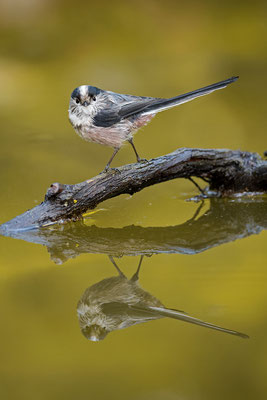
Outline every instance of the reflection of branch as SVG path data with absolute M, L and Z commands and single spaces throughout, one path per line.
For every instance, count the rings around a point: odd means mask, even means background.
M 11 233 L 13 237 L 47 246 L 48 251 L 55 262 L 60 263 L 84 253 L 99 253 L 117 256 L 128 255 L 146 255 L 162 253 L 170 253 L 193 254 L 201 252 L 213 247 L 258 233 L 262 230 L 267 229 L 267 201 L 259 200 L 259 202 L 233 202 L 220 199 L 210 199 L 210 210 L 196 220 L 192 218 L 180 225 L 165 227 L 141 227 L 133 225 L 122 228 L 99 228 L 95 226 L 90 227 L 78 222 L 55 229 L 45 229 Z
M 139 163 L 120 167 L 116 173 L 105 173 L 81 183 L 73 185 L 65 185 L 57 183 L 51 185 L 46 194 L 44 202 L 1 226 L 0 231 L 7 231 L 44 226 L 57 221 L 76 220 L 87 210 L 96 207 L 99 203 L 122 194 L 133 194 L 149 186 L 178 178 L 189 178 L 193 176 L 204 179 L 210 183 L 210 190 L 217 190 L 219 194 L 224 195 L 231 193 L 251 191 L 267 192 L 267 162 L 261 159 L 258 154 L 238 151 L 207 149 L 179 149 L 167 155 L 156 158 L 144 163 Z

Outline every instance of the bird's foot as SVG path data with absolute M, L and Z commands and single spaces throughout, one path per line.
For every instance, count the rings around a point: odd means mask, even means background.
M 120 175 L 121 171 L 117 168 L 113 168 L 107 167 L 101 172 L 99 173 L 102 174 L 115 174 L 119 173 Z
M 148 163 L 149 161 L 147 159 L 143 158 L 138 158 L 137 161 L 139 163 Z

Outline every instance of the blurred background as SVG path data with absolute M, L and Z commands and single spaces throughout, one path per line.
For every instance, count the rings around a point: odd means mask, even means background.
M 150 158 L 170 152 L 180 147 L 223 148 L 247 150 L 262 154 L 266 149 L 266 113 L 267 55 L 266 48 L 267 26 L 267 3 L 262 1 L 231 2 L 155 0 L 133 1 L 0 0 L 0 107 L 1 129 L 0 164 L 1 181 L 0 202 L 1 206 L 0 223 L 4 222 L 43 200 L 46 189 L 52 182 L 77 183 L 101 172 L 113 150 L 83 141 L 75 133 L 68 120 L 68 104 L 71 91 L 82 83 L 121 93 L 160 97 L 172 97 L 236 75 L 241 76 L 237 82 L 225 89 L 160 114 L 135 136 L 135 143 L 141 157 Z M 105 255 L 83 255 L 60 266 L 54 265 L 43 247 L 7 238 L 1 238 L 0 270 L 2 319 L 1 342 L 0 390 L 6 398 L 71 399 L 93 394 L 96 398 L 163 399 L 266 399 L 266 308 L 267 302 L 265 261 L 266 231 L 258 235 L 219 247 L 198 255 L 159 255 L 146 260 L 141 276 L 142 286 L 173 308 L 179 308 L 208 321 L 247 333 L 253 337 L 247 342 L 173 321 L 162 320 L 114 333 L 101 343 L 87 342 L 80 334 L 75 310 L 77 302 L 87 286 L 115 273 Z M 132 224 L 144 226 L 160 226 L 177 225 L 192 217 L 198 205 L 184 201 L 196 192 L 190 181 L 180 180 L 149 188 L 132 197 L 122 196 L 104 203 L 88 223 L 103 227 L 121 227 Z M 118 153 L 113 166 L 134 162 L 133 150 L 127 145 Z M 133 273 L 138 259 L 129 257 L 120 261 L 127 275 Z M 210 209 L 208 200 L 200 213 Z

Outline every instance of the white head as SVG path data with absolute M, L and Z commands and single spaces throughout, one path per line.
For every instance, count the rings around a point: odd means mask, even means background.
M 86 85 L 83 85 L 78 87 L 72 92 L 70 100 L 69 109 L 69 114 L 74 114 L 81 117 L 84 116 L 91 116 L 95 114 L 96 104 L 98 95 L 101 93 L 101 90 L 95 87 Z

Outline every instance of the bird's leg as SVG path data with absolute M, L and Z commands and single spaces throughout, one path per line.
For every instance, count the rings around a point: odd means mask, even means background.
M 109 258 L 110 260 L 117 270 L 120 276 L 126 277 L 125 276 L 121 270 L 119 268 L 115 262 L 113 257 L 111 256 L 109 256 Z
M 187 223 L 189 223 L 195 221 L 199 214 L 204 204 L 204 200 L 202 198 L 200 206 L 197 209 L 193 216 L 193 217 L 188 220 L 187 219 Z
M 103 171 L 103 173 L 107 172 L 110 168 L 110 165 L 118 151 L 119 151 L 120 148 L 115 148 L 113 153 L 111 157 Z
M 203 196 L 204 194 L 205 196 L 205 193 L 203 189 L 192 179 L 192 177 L 187 178 L 196 186 Z
M 131 145 L 135 153 L 137 160 L 138 163 L 145 161 L 148 161 L 145 159 L 141 159 L 138 154 L 133 142 L 133 139 L 131 138 L 129 139 L 128 140 L 128 141 Z
M 137 281 L 139 278 L 139 273 L 141 266 L 144 256 L 143 254 L 140 259 L 139 264 L 137 270 L 133 276 L 132 275 L 131 281 Z

